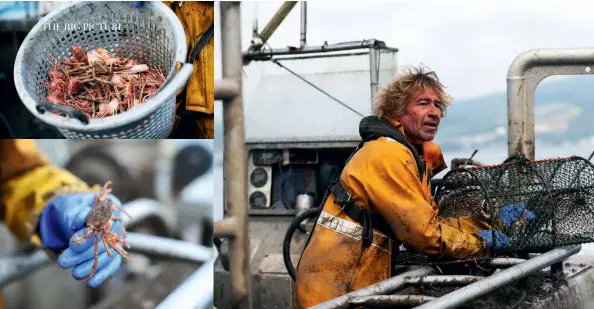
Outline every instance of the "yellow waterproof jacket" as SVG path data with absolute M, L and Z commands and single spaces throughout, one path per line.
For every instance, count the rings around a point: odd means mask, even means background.
M 21 240 L 27 241 L 41 248 L 41 243 L 37 228 L 39 215 L 50 199 L 60 194 L 71 192 L 98 192 L 97 186 L 90 188 L 83 182 L 75 176 L 67 171 L 49 164 L 48 159 L 37 152 L 35 140 L 0 140 L 0 217 L 15 236 Z
M 419 180 L 419 172 L 412 152 L 402 144 L 384 136 L 365 144 L 346 165 L 340 178 L 341 185 L 361 207 L 380 214 L 389 225 L 397 239 L 392 239 L 374 228 L 372 245 L 366 248 L 362 244 L 362 227 L 339 209 L 332 193 L 325 203 L 314 230 L 300 260 L 296 274 L 297 300 L 299 308 L 307 308 L 386 279 L 391 276 L 391 266 L 392 250 L 397 250 L 402 242 L 410 250 L 419 252 L 463 258 L 480 254 L 487 245 L 477 234 L 484 229 L 490 229 L 489 225 L 471 217 L 441 218 L 437 216 L 438 209 L 431 196 L 430 178 L 446 168 L 440 148 L 433 142 L 423 142 L 419 155 L 424 162 L 429 176 Z M 390 121 L 401 133 L 405 133 L 401 124 L 396 121 Z
M 212 36 L 193 62 L 194 70 L 185 88 L 178 93 L 177 104 L 177 115 L 179 117 L 183 109 L 199 113 L 195 134 L 196 138 L 214 139 L 214 36 Z M 167 6 L 171 7 L 180 20 L 185 30 L 187 44 L 190 48 L 189 57 L 192 48 L 199 42 L 200 38 L 204 35 L 214 22 L 214 7 L 213 2 L 193 1 L 183 1 L 180 8 L 179 2 L 163 1 Z

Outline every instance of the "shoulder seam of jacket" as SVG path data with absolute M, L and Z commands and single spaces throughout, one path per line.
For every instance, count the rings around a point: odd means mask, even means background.
M 419 174 L 418 168 L 414 155 L 410 149 L 401 143 L 389 137 L 383 136 L 375 140 L 378 141 L 383 139 L 387 142 L 392 142 L 396 143 L 396 147 L 397 147 L 401 150 L 406 152 L 409 157 L 413 160 L 415 168 L 415 175 L 416 173 L 419 177 L 418 172 Z M 403 160 L 406 161 L 406 160 L 407 159 Z

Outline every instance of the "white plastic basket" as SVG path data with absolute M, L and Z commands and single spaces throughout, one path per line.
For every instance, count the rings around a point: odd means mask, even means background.
M 45 123 L 55 126 L 67 138 L 76 139 L 83 138 L 125 138 L 162 139 L 168 137 L 173 127 L 175 112 L 175 99 L 177 91 L 186 84 L 193 70 L 193 64 L 186 63 L 187 53 L 186 37 L 181 23 L 176 15 L 165 5 L 160 2 L 145 2 L 142 8 L 134 8 L 133 2 L 92 1 L 71 3 L 52 12 L 45 17 L 31 30 L 20 48 L 16 58 L 14 72 L 16 89 L 22 101 L 30 112 Z M 47 90 L 42 83 L 49 81 L 48 74 L 53 58 L 63 59 L 71 56 L 72 45 L 81 45 L 84 50 L 91 50 L 100 47 L 112 52 L 119 47 L 134 58 L 142 51 L 145 63 L 167 73 L 166 81 L 154 95 L 133 109 L 110 117 L 88 120 L 82 115 L 73 110 L 44 102 Z M 64 117 L 51 112 L 51 110 L 66 112 L 72 117 Z M 183 64 L 179 72 L 175 70 L 178 62 Z

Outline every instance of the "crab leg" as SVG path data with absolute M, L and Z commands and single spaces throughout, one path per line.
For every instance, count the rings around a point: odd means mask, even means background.
M 121 218 L 117 216 L 112 216 L 112 220 L 117 221 L 118 221 L 122 230 L 124 238 L 125 236 L 126 238 L 126 229 Z
M 111 193 L 112 190 L 107 187 L 110 185 L 111 185 L 111 181 L 108 181 L 104 184 L 101 195 L 97 199 L 101 201 L 104 200 L 106 196 L 110 193 Z
M 116 251 L 125 259 L 129 261 L 134 263 L 135 261 L 128 257 L 127 253 L 118 243 L 114 241 L 115 242 L 111 244 L 112 248 Z
M 94 250 L 95 248 L 94 255 L 94 262 L 90 275 L 85 279 L 82 281 L 86 282 L 92 278 L 96 271 L 98 264 L 98 259 L 99 253 L 98 249 L 99 249 L 98 241 L 98 237 L 97 233 L 94 233 Z
M 104 236 L 104 234 L 100 235 L 102 236 L 101 238 L 105 249 L 108 256 L 111 257 L 112 257 L 112 254 L 109 248 L 109 246 Z
M 117 208 L 129 218 L 131 218 L 131 216 L 120 206 L 116 206 Z
M 123 50 L 119 49 L 113 53 L 99 47 L 94 50 L 86 51 L 79 46 L 72 46 L 72 56 L 64 59 L 58 59 L 52 55 L 47 55 L 44 60 L 52 66 L 48 73 L 51 84 L 43 83 L 48 92 L 43 98 L 53 103 L 72 107 L 86 114 L 91 118 L 101 118 L 125 112 L 132 109 L 154 94 L 155 90 L 166 81 L 161 70 L 149 66 L 147 58 L 141 52 L 138 59 L 132 59 L 132 55 L 127 56 Z M 79 106 L 79 99 L 94 102 L 102 109 L 97 111 L 95 106 Z M 71 96 L 64 97 L 64 86 L 58 87 L 58 84 L 68 84 Z M 116 106 L 111 102 L 115 97 L 122 103 Z M 150 85 L 151 91 L 144 92 Z M 82 86 L 78 92 L 77 84 Z M 121 89 L 124 98 L 120 93 Z
M 93 233 L 93 230 L 91 228 L 87 228 L 85 231 L 84 235 L 75 237 L 72 241 L 76 244 L 80 244 Z

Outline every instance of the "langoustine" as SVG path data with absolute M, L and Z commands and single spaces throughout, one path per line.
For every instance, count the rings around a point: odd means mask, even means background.
M 78 44 L 71 48 L 72 56 L 63 60 L 56 60 L 52 67 L 48 72 L 50 82 L 44 84 L 49 92 L 45 98 L 48 102 L 71 107 L 86 115 L 89 119 L 106 117 L 127 111 L 142 103 L 149 97 L 155 93 L 164 82 L 165 78 L 162 72 L 129 57 L 124 57 L 120 51 L 112 53 L 102 48 L 99 48 L 86 52 Z

